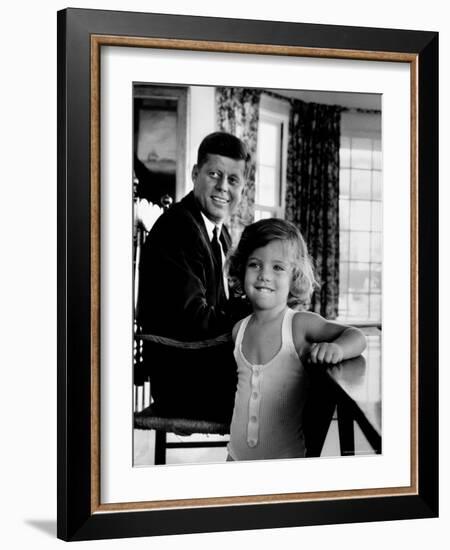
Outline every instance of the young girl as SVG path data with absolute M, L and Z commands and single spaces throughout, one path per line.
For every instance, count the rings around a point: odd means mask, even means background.
M 238 380 L 228 448 L 229 460 L 249 460 L 304 457 L 305 447 L 302 429 L 302 417 L 307 391 L 306 375 L 302 360 L 308 353 L 313 363 L 335 363 L 361 354 L 366 344 L 364 335 L 358 329 L 327 321 L 318 314 L 305 311 L 296 311 L 290 307 L 306 307 L 316 284 L 305 241 L 299 231 L 292 223 L 278 219 L 265 219 L 248 226 L 243 233 L 237 249 L 229 259 L 229 274 L 240 291 L 246 294 L 253 307 L 253 314 L 238 322 L 233 329 L 234 353 L 238 368 Z

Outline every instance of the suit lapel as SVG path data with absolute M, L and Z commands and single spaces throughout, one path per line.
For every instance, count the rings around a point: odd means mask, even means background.
M 190 213 L 199 229 L 201 235 L 211 253 L 211 259 L 212 257 L 212 253 L 211 249 L 209 236 L 206 229 L 201 213 L 198 207 L 194 196 L 192 190 L 181 202 L 183 203 L 187 211 Z
M 219 269 L 215 261 L 211 243 L 201 212 L 197 205 L 193 192 L 190 192 L 182 201 L 198 226 L 201 234 L 204 241 L 205 247 L 209 252 L 210 261 L 216 276 L 216 294 L 218 303 L 219 303 L 226 299 L 224 288 L 223 274 Z M 224 253 L 226 255 L 231 245 L 231 237 L 225 225 L 222 225 L 222 228 L 220 238 Z
M 197 205 L 193 192 L 190 192 L 181 202 L 183 203 L 186 209 L 192 217 L 193 221 L 198 227 L 205 248 L 208 252 L 209 259 L 212 273 L 214 274 L 216 291 L 216 299 L 219 303 L 225 295 L 223 287 L 223 276 L 218 267 L 215 260 L 210 239 L 200 210 Z M 224 234 L 222 230 L 221 235 Z

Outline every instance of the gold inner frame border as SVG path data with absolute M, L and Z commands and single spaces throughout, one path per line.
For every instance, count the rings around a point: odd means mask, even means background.
M 418 345 L 418 222 L 418 77 L 419 70 L 418 55 L 409 53 L 321 48 L 259 44 L 190 40 L 132 37 L 92 34 L 91 38 L 90 91 L 90 105 L 91 125 L 90 130 L 91 236 L 91 323 L 91 513 L 192 508 L 316 501 L 321 500 L 334 500 L 413 495 L 418 495 Z M 411 238 L 410 244 L 411 258 L 410 274 L 411 280 L 411 361 L 410 369 L 411 383 L 410 485 L 405 487 L 308 492 L 225 497 L 114 503 L 103 504 L 100 499 L 100 355 L 100 130 L 100 52 L 102 46 L 153 48 L 213 52 L 363 60 L 408 63 L 410 67 L 410 88 L 411 110 L 410 119 L 411 141 L 410 145 L 411 157 L 410 163 L 411 175 L 410 214 Z

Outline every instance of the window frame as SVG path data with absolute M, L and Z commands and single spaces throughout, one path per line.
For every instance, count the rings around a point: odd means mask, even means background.
M 256 211 L 268 212 L 270 217 L 284 218 L 285 214 L 285 199 L 287 180 L 287 170 L 288 148 L 289 133 L 290 105 L 288 100 L 282 100 L 274 97 L 268 94 L 263 93 L 260 100 L 258 130 L 258 138 L 260 130 L 260 123 L 262 119 L 279 124 L 280 128 L 280 141 L 279 146 L 280 156 L 278 189 L 276 189 L 277 204 L 273 207 L 257 203 L 256 198 L 256 187 L 258 184 L 258 169 L 260 165 L 258 153 L 257 149 L 256 161 L 255 180 L 255 201 L 254 208 L 256 221 Z
M 341 118 L 341 143 L 343 138 L 354 139 L 368 139 L 380 142 L 381 163 L 379 168 L 373 166 L 373 160 L 370 168 L 371 176 L 374 171 L 379 171 L 381 179 L 381 200 L 373 200 L 372 191 L 369 199 L 360 199 L 371 203 L 371 212 L 373 202 L 380 203 L 382 209 L 383 201 L 383 172 L 382 149 L 382 111 L 364 112 L 356 109 L 343 112 Z M 350 315 L 343 316 L 339 310 L 337 320 L 343 322 L 358 326 L 375 326 L 381 329 L 383 314 L 383 301 L 382 284 L 379 292 L 371 292 L 370 284 L 367 292 L 355 293 L 368 296 L 368 313 L 366 318 L 351 317 Z M 370 302 L 372 296 L 380 295 L 380 314 L 379 318 L 370 316 L 371 310 Z M 373 261 L 370 252 L 368 261 L 362 263 L 367 263 L 370 271 L 372 264 L 380 264 L 381 272 L 381 281 L 383 277 L 383 253 L 381 251 L 381 262 Z M 381 233 L 381 247 L 383 251 L 384 241 L 384 237 L 383 226 L 380 232 L 373 230 L 371 220 L 371 225 L 367 232 L 371 236 L 375 233 Z M 351 261 L 350 256 L 344 261 L 340 256 L 340 273 L 342 273 L 341 264 L 345 262 L 346 264 L 359 263 L 356 261 Z M 352 199 L 351 190 L 351 178 L 349 183 L 350 187 L 348 199 L 349 203 L 356 199 Z M 346 230 L 351 237 L 351 233 L 358 233 L 358 230 L 351 230 L 349 219 L 349 228 Z M 340 279 L 339 297 L 340 299 L 343 292 L 342 283 Z M 339 232 L 340 244 L 342 243 L 341 238 L 342 229 L 340 228 Z M 351 158 L 348 168 L 352 170 Z M 339 194 L 339 200 L 341 200 L 341 188 Z M 345 294 L 349 294 L 347 285 Z M 340 175 L 342 168 L 340 164 Z

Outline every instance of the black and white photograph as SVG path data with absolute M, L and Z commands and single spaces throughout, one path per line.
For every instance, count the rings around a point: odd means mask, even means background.
M 133 290 L 134 302 L 133 351 L 133 466 L 140 466 L 330 457 L 372 456 L 382 454 L 382 341 L 383 204 L 382 94 L 171 84 L 133 83 L 132 173 L 129 180 L 133 190 Z
M 64 542 L 82 543 L 81 550 L 241 550 L 314 550 L 447 549 L 450 538 L 450 405 L 446 342 L 450 328 L 449 251 L 450 151 L 450 26 L 445 2 L 358 1 L 272 2 L 153 0 L 90 0 L 34 2 L 6 3 L 2 12 L 2 83 L 0 94 L 2 128 L 1 283 L 2 547 L 8 549 L 58 550 Z
M 427 215 L 436 199 L 436 138 L 437 36 L 434 32 L 249 20 L 69 9 L 58 13 L 58 206 L 59 270 L 58 485 L 58 536 L 66 540 L 255 529 L 408 518 L 431 518 L 437 515 L 437 464 L 436 373 L 432 368 L 436 330 L 436 219 Z

